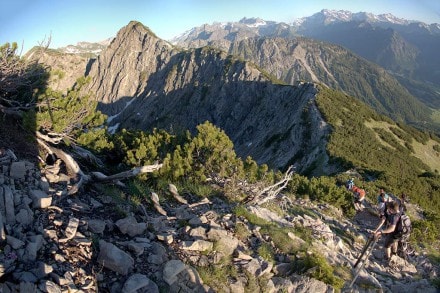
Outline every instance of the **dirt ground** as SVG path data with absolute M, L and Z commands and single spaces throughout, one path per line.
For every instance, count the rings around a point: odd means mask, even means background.
M 32 134 L 27 132 L 22 128 L 21 123 L 17 119 L 2 115 L 0 115 L 0 148 L 11 149 L 17 157 L 29 160 L 35 162 L 38 155 L 38 147 Z

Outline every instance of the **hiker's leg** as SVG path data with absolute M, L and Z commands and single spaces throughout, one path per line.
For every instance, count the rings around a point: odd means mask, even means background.
M 397 249 L 398 241 L 394 241 L 391 246 L 392 252 L 393 254 L 397 254 Z
M 355 201 L 354 203 L 354 207 L 357 212 L 359 209 L 358 203 Z
M 394 245 L 396 239 L 394 239 L 393 235 L 387 234 L 387 237 L 384 244 L 385 252 L 385 257 L 386 259 L 390 259 L 391 257 L 392 246 Z
M 385 250 L 385 259 L 390 259 L 391 257 L 391 249 L 390 247 L 386 247 Z

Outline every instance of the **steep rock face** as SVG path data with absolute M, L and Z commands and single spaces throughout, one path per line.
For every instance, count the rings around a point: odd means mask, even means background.
M 354 21 L 352 22 L 335 23 L 311 28 L 307 27 L 302 28 L 300 32 L 303 35 L 317 40 L 321 40 L 332 43 L 339 44 L 361 56 L 393 72 L 403 75 L 410 73 L 409 77 L 416 71 L 420 65 L 417 59 L 425 48 L 419 48 L 393 29 L 376 27 L 366 22 L 360 22 Z
M 439 47 L 438 25 L 427 25 L 417 22 L 404 21 L 388 15 L 377 16 L 363 13 L 355 14 L 345 11 L 324 11 L 300 20 L 292 24 L 275 23 L 255 20 L 251 23 L 243 21 L 223 24 L 217 23 L 197 27 L 177 38 L 173 39 L 173 43 L 187 47 L 194 47 L 208 45 L 220 48 L 232 54 L 238 54 L 255 63 L 269 72 L 289 83 L 297 77 L 301 80 L 312 81 L 318 80 L 328 86 L 343 90 L 348 94 L 359 98 L 380 112 L 398 120 L 402 119 L 408 123 L 415 123 L 423 128 L 431 114 L 429 107 L 438 107 L 438 83 L 437 62 L 433 49 Z M 307 44 L 308 63 L 306 69 L 303 60 L 286 62 L 278 60 L 277 54 L 272 51 L 266 53 L 263 49 L 247 48 L 245 44 L 252 44 L 253 37 L 266 40 L 253 42 L 267 43 L 267 38 L 276 40 L 277 50 L 282 51 L 283 44 L 278 44 L 280 37 L 286 42 Z M 360 56 L 378 64 L 387 70 L 382 70 L 349 52 L 334 56 L 335 46 L 330 44 L 339 44 Z M 324 63 L 328 70 L 323 70 L 323 64 L 314 62 L 321 52 L 337 61 L 333 65 Z M 283 57 L 292 59 L 296 57 L 293 51 L 286 50 Z M 295 40 L 299 35 L 330 43 L 303 39 L 299 41 Z M 406 105 L 409 100 L 411 105 L 402 109 L 395 105 Z M 349 56 L 349 60 L 344 60 L 342 56 Z M 346 50 L 339 46 L 338 51 Z M 341 72 L 339 67 L 346 68 Z M 398 81 L 390 75 L 394 74 Z
M 285 82 L 292 84 L 299 80 L 311 80 L 345 92 L 360 99 L 382 114 L 386 114 L 397 120 L 403 119 L 410 122 L 424 120 L 429 115 L 430 111 L 426 106 L 409 94 L 407 90 L 399 84 L 397 80 L 380 67 L 357 56 L 342 47 L 306 38 L 287 39 L 283 38 L 254 38 L 232 43 L 229 50 L 230 53 L 250 60 Z M 410 105 L 405 108 L 401 105 Z
M 106 105 L 111 104 L 109 113 L 114 113 L 119 112 L 122 108 L 114 103 L 123 97 L 133 97 L 141 94 L 148 78 L 150 78 L 156 72 L 160 71 L 168 63 L 170 59 L 176 52 L 168 43 L 157 38 L 145 27 L 138 22 L 133 21 L 119 31 L 116 37 L 97 59 L 92 66 L 88 75 L 92 77 L 92 82 L 85 90 L 93 93 L 99 101 Z
M 233 141 L 238 155 L 242 157 L 251 156 L 260 163 L 265 163 L 275 168 L 283 168 L 291 164 L 296 164 L 305 170 L 319 157 L 322 162 L 326 161 L 325 140 L 328 129 L 315 107 L 314 100 L 317 90 L 313 84 L 303 84 L 296 86 L 276 85 L 271 82 L 270 77 L 263 73 L 253 64 L 239 60 L 223 52 L 208 47 L 194 50 L 180 51 L 156 37 L 147 29 L 138 23 L 132 22 L 120 31 L 115 39 L 92 66 L 89 75 L 93 79 L 87 90 L 93 92 L 100 103 L 99 108 L 105 113 L 112 115 L 110 124 L 124 128 L 133 128 L 149 130 L 155 127 L 177 132 L 188 129 L 194 132 L 197 125 L 208 120 L 224 130 Z M 320 166 L 316 170 L 322 171 Z
M 266 21 L 259 18 L 244 18 L 237 22 L 205 24 L 194 28 L 187 32 L 171 40 L 172 43 L 185 47 L 196 48 L 207 46 L 213 46 L 227 51 L 231 43 L 232 42 L 257 37 L 276 37 L 291 38 L 295 36 L 294 28 L 285 23 L 280 23 L 272 21 Z
M 47 82 L 49 87 L 55 90 L 66 93 L 68 89 L 72 88 L 76 82 L 77 79 L 83 76 L 91 59 L 80 55 L 63 53 L 53 50 L 41 50 L 41 48 L 34 48 L 24 56 L 29 60 L 37 60 L 39 62 L 48 66 L 50 76 Z

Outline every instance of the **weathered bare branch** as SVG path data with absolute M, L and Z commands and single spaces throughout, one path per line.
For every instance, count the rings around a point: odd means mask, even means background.
M 100 182 L 104 182 L 117 181 L 117 180 L 130 178 L 136 176 L 140 174 L 153 172 L 161 168 L 163 164 L 153 164 L 155 165 L 150 165 L 138 167 L 136 167 L 130 170 L 108 176 L 105 175 L 100 172 L 92 172 L 93 177 Z
M 103 162 L 98 158 L 91 152 L 85 149 L 74 144 L 72 144 L 72 148 L 76 155 L 77 155 L 81 158 L 91 163 L 100 168 L 103 168 L 104 166 Z
M 21 51 L 18 55 L 18 47 L 16 43 L 7 43 L 0 47 L 0 106 L 0 112 L 9 115 L 13 115 L 18 117 L 22 117 L 21 111 L 27 111 L 35 106 L 35 89 L 41 87 L 47 74 L 47 68 L 41 64 L 40 65 L 36 59 L 28 60 L 20 57 Z M 49 46 L 50 39 L 46 42 Z
M 91 172 L 91 175 L 86 174 L 82 171 L 80 167 L 73 157 L 69 154 L 60 149 L 50 146 L 45 139 L 48 138 L 50 143 L 51 141 L 49 137 L 42 135 L 37 137 L 38 144 L 42 146 L 47 151 L 52 154 L 54 154 L 65 163 L 67 167 L 71 174 L 71 178 L 74 179 L 80 178 L 79 179 L 76 184 L 72 186 L 68 193 L 69 195 L 76 194 L 81 187 L 86 184 L 90 183 L 92 178 L 94 182 L 103 182 L 101 183 L 111 182 L 116 184 L 120 186 L 125 186 L 120 180 L 129 178 L 145 173 L 149 173 L 157 170 L 161 168 L 163 164 L 157 164 L 139 167 L 136 167 L 130 170 L 108 176 L 100 172 Z
M 293 166 L 290 166 L 286 172 L 283 179 L 276 183 L 263 189 L 260 193 L 247 203 L 260 205 L 276 198 L 279 193 L 287 186 L 292 177 L 294 173 L 293 168 Z
M 38 138 L 46 142 L 50 143 L 54 145 L 58 145 L 63 140 L 63 136 L 60 134 L 59 134 L 56 136 L 51 136 L 40 133 L 42 132 L 37 131 L 36 134 L 37 138 Z
M 179 202 L 183 204 L 188 204 L 187 200 L 183 198 L 183 197 L 179 195 L 177 188 L 174 184 L 170 183 L 169 182 L 168 189 L 174 198 Z
M 152 192 L 151 195 L 151 199 L 153 203 L 155 209 L 161 214 L 165 216 L 167 216 L 167 212 L 164 210 L 160 204 L 158 195 L 154 192 Z

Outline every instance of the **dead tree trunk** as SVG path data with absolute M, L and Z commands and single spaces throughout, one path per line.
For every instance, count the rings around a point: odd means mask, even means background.
M 68 194 L 71 195 L 76 194 L 81 187 L 92 182 L 114 183 L 120 186 L 124 186 L 124 184 L 119 180 L 134 177 L 140 174 L 153 172 L 161 168 L 163 164 L 158 164 L 136 167 L 130 170 L 108 176 L 100 172 L 91 172 L 91 174 L 85 174 L 81 169 L 79 165 L 76 161 L 71 155 L 64 151 L 58 148 L 49 145 L 47 142 L 40 138 L 37 138 L 38 144 L 44 148 L 47 152 L 54 154 L 65 163 L 71 178 L 77 182 L 69 189 Z
M 281 191 L 282 190 L 287 186 L 290 180 L 291 180 L 294 173 L 293 168 L 293 166 L 290 166 L 286 172 L 283 179 L 276 183 L 272 185 L 265 188 L 260 192 L 254 198 L 249 201 L 248 200 L 248 204 L 261 205 L 271 200 L 274 200 Z

